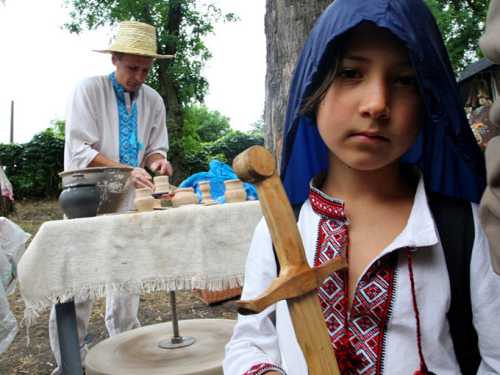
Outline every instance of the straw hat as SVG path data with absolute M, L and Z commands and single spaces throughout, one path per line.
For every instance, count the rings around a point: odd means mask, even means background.
M 174 55 L 161 55 L 157 54 L 156 32 L 154 27 L 148 24 L 135 21 L 125 21 L 120 23 L 116 38 L 113 43 L 108 49 L 100 50 L 95 50 L 96 52 L 107 53 L 117 52 L 136 55 L 145 56 L 161 59 L 169 59 L 174 57 Z

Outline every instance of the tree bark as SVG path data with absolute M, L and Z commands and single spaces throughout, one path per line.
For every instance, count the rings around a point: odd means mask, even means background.
M 182 162 L 179 155 L 173 146 L 182 138 L 183 116 L 182 106 L 179 100 L 179 91 L 177 85 L 171 78 L 168 73 L 168 68 L 173 60 L 162 60 L 157 60 L 160 92 L 166 107 L 167 119 L 167 125 L 169 137 L 170 149 L 175 151 L 169 153 L 168 157 L 173 166 L 174 170 L 173 182 L 177 182 L 179 169 Z M 169 37 L 165 46 L 160 46 L 159 53 L 175 55 L 177 51 L 177 39 L 179 35 L 184 13 L 183 1 L 175 0 L 171 0 L 168 13 L 166 28 L 166 32 Z
M 266 0 L 265 26 L 267 53 L 267 64 L 264 117 L 265 127 L 265 146 L 272 151 L 274 155 L 280 157 L 284 124 L 288 99 L 288 95 L 292 73 L 303 45 L 317 18 L 333 0 Z

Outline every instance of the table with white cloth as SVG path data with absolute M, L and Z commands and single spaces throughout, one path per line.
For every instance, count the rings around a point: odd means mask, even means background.
M 59 302 L 68 302 L 76 298 L 94 298 L 104 297 L 108 288 L 125 292 L 142 292 L 205 289 L 216 291 L 242 286 L 246 257 L 254 229 L 263 215 L 258 201 L 245 202 L 207 206 L 201 205 L 192 205 L 149 212 L 105 215 L 96 217 L 46 222 L 42 225 L 20 261 L 18 268 L 20 291 L 25 303 L 25 318 L 28 325 L 44 310 Z

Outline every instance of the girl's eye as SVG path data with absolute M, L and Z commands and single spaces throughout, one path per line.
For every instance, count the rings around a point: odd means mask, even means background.
M 397 83 L 403 86 L 416 87 L 417 85 L 416 77 L 412 75 L 407 75 L 409 76 L 401 76 L 396 79 L 396 83 Z
M 338 77 L 348 79 L 356 79 L 361 78 L 361 73 L 359 70 L 352 68 L 342 68 L 337 75 Z

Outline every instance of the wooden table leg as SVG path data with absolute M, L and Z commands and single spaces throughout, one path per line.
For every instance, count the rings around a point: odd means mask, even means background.
M 64 375 L 83 375 L 80 353 L 79 342 L 76 322 L 75 307 L 74 301 L 70 301 L 65 303 L 57 303 L 55 307 L 59 342 L 60 347 L 62 371 Z

